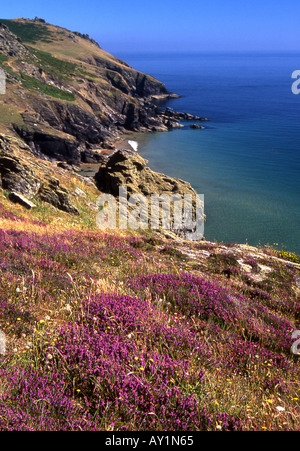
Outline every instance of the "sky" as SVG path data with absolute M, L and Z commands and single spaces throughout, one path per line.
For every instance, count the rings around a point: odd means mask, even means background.
M 6 19 L 19 17 L 32 18 L 36 17 L 44 18 L 47 22 L 64 27 L 70 30 L 88 34 L 98 42 L 103 49 L 110 52 L 171 51 L 179 52 L 210 51 L 295 51 L 300 50 L 299 33 L 300 11 L 300 0 L 184 0 L 53 0 L 45 2 L 38 0 L 15 0 L 1 2 L 0 17 Z

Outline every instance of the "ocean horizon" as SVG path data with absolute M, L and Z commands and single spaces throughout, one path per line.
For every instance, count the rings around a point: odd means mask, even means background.
M 150 74 L 164 83 L 169 91 L 179 94 L 180 98 L 168 100 L 163 106 L 211 119 L 205 124 L 206 130 L 194 130 L 190 128 L 191 123 L 183 122 L 184 128 L 173 130 L 169 132 L 140 134 L 136 135 L 139 153 L 149 161 L 149 166 L 154 170 L 189 181 L 199 194 L 204 194 L 207 219 L 205 227 L 205 238 L 210 241 L 247 243 L 254 246 L 269 246 L 300 254 L 300 213 L 299 209 L 300 179 L 300 97 L 292 93 L 292 73 L 300 67 L 300 52 L 255 52 L 143 53 L 138 52 L 116 55 L 138 70 Z

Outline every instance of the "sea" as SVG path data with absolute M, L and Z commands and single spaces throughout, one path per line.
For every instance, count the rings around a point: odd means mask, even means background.
M 116 55 L 136 69 L 151 75 L 164 83 L 169 91 L 179 94 L 181 98 L 168 100 L 162 107 L 210 118 L 209 122 L 203 123 L 206 129 L 190 129 L 190 122 L 181 122 L 185 127 L 167 132 L 139 134 L 134 138 L 139 153 L 148 160 L 150 169 L 189 181 L 198 194 L 204 194 L 206 220 L 204 236 L 207 240 L 228 243 L 237 242 L 261 247 L 268 246 L 300 255 L 300 95 L 293 94 L 292 85 L 295 81 L 292 77 L 293 72 L 300 69 L 300 53 L 206 53 L 174 53 L 121 53 Z

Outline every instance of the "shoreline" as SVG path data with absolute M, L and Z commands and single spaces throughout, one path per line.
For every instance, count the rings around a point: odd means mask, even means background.
M 101 153 L 105 159 L 109 157 L 120 150 L 127 150 L 135 152 L 138 152 L 138 146 L 138 142 L 132 139 L 128 139 L 131 137 L 127 133 L 117 138 L 111 145 L 114 147 L 111 149 L 104 149 Z M 93 177 L 98 171 L 102 163 L 80 163 L 80 170 L 76 172 L 80 175 L 86 177 Z M 137 147 L 135 149 L 129 142 L 136 143 Z M 133 134 L 136 132 L 132 132 Z
M 108 158 L 120 150 L 126 150 L 138 153 L 139 143 L 135 138 L 138 135 L 142 134 L 165 133 L 177 128 L 184 128 L 184 125 L 180 121 L 188 121 L 190 122 L 195 121 L 203 123 L 211 120 L 207 118 L 193 115 L 189 113 L 184 113 L 175 111 L 171 108 L 166 108 L 163 114 L 173 116 L 177 121 L 171 127 L 160 130 L 159 129 L 155 130 L 145 129 L 138 131 L 125 131 L 107 143 L 107 148 L 97 150 L 104 159 Z M 76 172 L 81 176 L 93 178 L 98 171 L 102 163 L 98 162 L 96 163 L 80 163 L 80 169 Z M 172 93 L 165 94 L 162 94 L 149 97 L 154 100 L 166 102 L 169 99 L 179 98 L 182 96 Z M 190 128 L 206 128 L 199 124 L 193 124 Z

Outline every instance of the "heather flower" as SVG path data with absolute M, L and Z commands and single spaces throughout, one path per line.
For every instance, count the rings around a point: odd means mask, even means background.
M 183 272 L 175 274 L 162 273 L 147 274 L 143 250 L 145 241 L 134 237 L 127 238 L 72 231 L 42 238 L 37 234 L 10 230 L 5 232 L 0 230 L 0 268 L 2 279 L 0 290 L 0 325 L 7 326 L 10 337 L 23 340 L 23 344 L 17 344 L 22 365 L 10 367 L 8 360 L 1 361 L 0 374 L 1 381 L 0 400 L 0 430 L 158 430 L 173 431 L 261 429 L 250 416 L 251 406 L 245 407 L 246 415 L 220 412 L 222 404 L 211 397 L 211 385 L 216 382 L 229 393 L 236 388 L 235 382 L 254 388 L 259 383 L 259 393 L 264 392 L 268 400 L 278 400 L 278 394 L 283 394 L 282 399 L 297 402 L 290 391 L 292 382 L 298 381 L 298 368 L 295 356 L 290 356 L 291 336 L 295 328 L 293 321 L 299 310 L 299 303 L 295 297 L 278 297 L 258 286 L 238 288 L 233 284 L 241 280 L 214 279 Z M 104 275 L 112 278 L 112 287 L 131 295 L 108 293 L 93 290 L 93 281 Z M 130 265 L 136 264 L 136 276 L 125 279 L 121 263 L 130 259 Z M 55 314 L 47 315 L 35 314 L 35 307 L 41 303 Z M 61 314 L 59 325 L 49 331 L 49 322 Z M 9 296 L 5 291 L 5 283 L 9 288 Z M 235 268 L 234 261 L 225 261 Z M 30 341 L 34 346 L 23 346 Z M 112 260 L 120 266 L 111 266 Z

